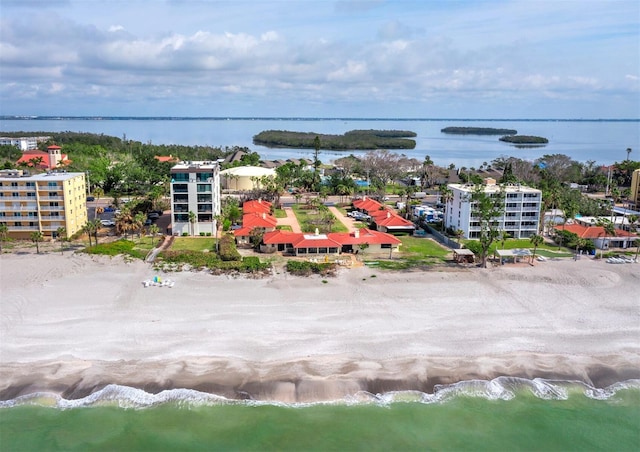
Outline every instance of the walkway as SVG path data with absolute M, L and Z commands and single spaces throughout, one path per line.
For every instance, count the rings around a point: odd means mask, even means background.
M 284 207 L 283 209 L 286 214 L 286 218 L 277 218 L 277 226 L 291 226 L 292 232 L 297 233 L 301 233 L 302 231 L 300 227 L 299 223 L 291 207 Z
M 163 243 L 158 247 L 151 250 L 145 259 L 145 262 L 149 263 L 153 263 L 155 259 L 155 258 L 159 252 L 169 248 L 174 239 L 174 237 L 172 236 L 166 235 L 165 234 Z
M 329 206 L 328 208 L 331 213 L 347 228 L 350 233 L 356 230 L 355 224 L 356 220 L 350 217 L 345 216 L 339 209 L 333 206 Z

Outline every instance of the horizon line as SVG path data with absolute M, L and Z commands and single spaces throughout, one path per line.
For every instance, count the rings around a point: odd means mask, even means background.
M 420 118 L 414 117 L 319 117 L 291 116 L 155 116 L 133 115 L 129 116 L 99 115 L 0 115 L 0 120 L 294 120 L 309 121 L 332 120 L 369 121 L 496 121 L 531 122 L 535 121 L 554 122 L 607 122 L 640 122 L 640 118 L 480 118 L 428 117 Z

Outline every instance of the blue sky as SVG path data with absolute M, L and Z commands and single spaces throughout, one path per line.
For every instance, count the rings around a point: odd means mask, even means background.
M 425 118 L 640 118 L 640 3 L 636 0 L 530 0 L 524 1 L 340 0 L 336 1 L 258 0 L 0 0 L 0 115 L 223 116 L 380 117 Z

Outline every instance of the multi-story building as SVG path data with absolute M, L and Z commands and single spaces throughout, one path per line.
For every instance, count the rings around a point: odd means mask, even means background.
M 630 190 L 630 195 L 629 199 L 633 204 L 636 209 L 640 207 L 640 169 L 635 169 L 632 174 L 632 178 Z
M 171 225 L 173 235 L 193 235 L 210 234 L 214 235 L 217 230 L 216 216 L 220 214 L 220 174 L 219 164 L 214 161 L 190 161 L 178 163 L 171 168 L 171 197 L 172 221 Z
M 27 175 L 21 170 L 1 170 L 0 175 L 0 222 L 7 225 L 10 238 L 28 239 L 33 231 L 39 231 L 46 237 L 55 237 L 57 229 L 64 226 L 68 238 L 78 232 L 87 223 L 86 189 L 85 173 L 51 172 L 34 175 Z
M 537 233 L 539 228 L 542 194 L 540 190 L 520 185 L 497 185 L 494 179 L 488 178 L 484 180 L 483 189 L 486 194 L 504 196 L 504 211 L 502 216 L 495 219 L 498 223 L 498 229 L 504 231 L 514 238 L 527 238 Z M 449 184 L 448 188 L 452 191 L 453 197 L 446 205 L 445 227 L 463 231 L 464 238 L 477 239 L 480 235 L 480 225 L 474 215 L 471 197 L 476 186 L 472 184 Z
M 18 147 L 21 151 L 36 150 L 38 145 L 38 137 L 0 137 L 0 145 L 7 145 L 14 146 Z

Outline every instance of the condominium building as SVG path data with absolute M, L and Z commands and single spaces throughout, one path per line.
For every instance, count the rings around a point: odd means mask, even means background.
M 36 150 L 38 145 L 38 137 L 0 137 L 0 145 L 7 145 L 14 146 L 20 149 L 21 151 Z
M 51 172 L 34 175 L 28 175 L 21 170 L 0 170 L 0 222 L 7 225 L 10 238 L 29 239 L 32 232 L 39 231 L 46 237 L 56 237 L 58 228 L 64 227 L 68 238 L 78 232 L 87 223 L 86 189 L 85 173 Z
M 633 204 L 636 209 L 640 207 L 640 169 L 635 169 L 632 174 L 632 178 L 630 190 L 630 195 L 629 199 Z
M 216 218 L 220 213 L 220 171 L 218 163 L 214 161 L 190 161 L 178 163 L 171 168 L 171 197 L 172 221 L 171 225 L 173 235 L 195 235 L 210 234 L 214 235 L 217 230 Z
M 498 223 L 498 229 L 507 233 L 514 238 L 527 238 L 537 233 L 539 228 L 542 194 L 541 190 L 519 185 L 497 185 L 494 179 L 486 178 L 482 187 L 485 193 L 491 195 L 504 196 L 504 210 L 503 215 L 495 219 Z M 448 187 L 453 193 L 452 199 L 446 204 L 445 227 L 463 231 L 464 238 L 477 239 L 480 235 L 480 224 L 478 220 L 473 214 L 474 207 L 471 198 L 476 186 L 472 184 L 449 184 Z

